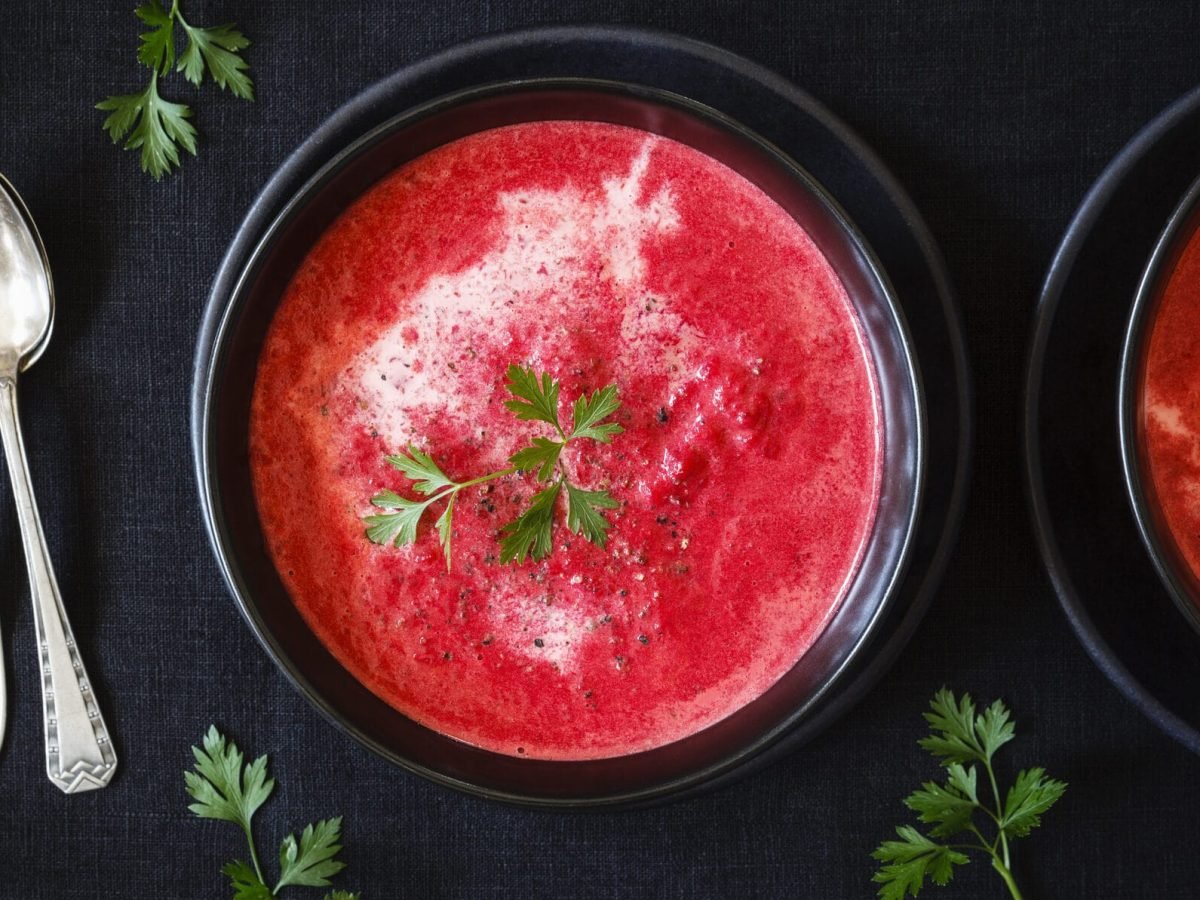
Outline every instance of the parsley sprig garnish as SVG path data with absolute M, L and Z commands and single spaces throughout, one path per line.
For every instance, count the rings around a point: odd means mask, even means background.
M 115 144 L 127 136 L 125 149 L 141 149 L 141 168 L 157 180 L 180 163 L 180 148 L 195 156 L 197 132 L 191 121 L 191 107 L 163 99 L 158 90 L 160 76 L 167 76 L 173 68 L 194 85 L 200 86 L 206 71 L 219 86 L 246 100 L 254 100 L 253 83 L 247 74 L 248 64 L 239 54 L 251 42 L 231 24 L 209 27 L 192 26 L 182 15 L 178 0 L 174 0 L 169 11 L 157 0 L 151 0 L 134 10 L 137 17 L 151 29 L 141 34 L 137 58 L 151 70 L 150 83 L 142 92 L 108 97 L 97 105 L 97 109 L 110 112 L 103 125 Z M 177 22 L 187 41 L 184 51 L 176 57 L 175 30 Z
M 203 749 L 193 747 L 195 769 L 184 773 L 188 793 L 196 802 L 188 807 L 198 817 L 232 822 L 242 828 L 249 846 L 251 864 L 238 860 L 225 865 L 221 870 L 230 880 L 235 900 L 272 900 L 287 886 L 325 887 L 330 884 L 328 879 L 345 868 L 345 864 L 335 858 L 340 849 L 341 816 L 306 825 L 298 837 L 290 834 L 283 839 L 279 854 L 280 876 L 273 889 L 267 886 L 256 848 L 250 820 L 272 793 L 276 782 L 267 776 L 267 756 L 262 756 L 245 765 L 243 753 L 211 725 L 203 740 Z M 324 900 L 360 900 L 359 895 L 338 890 L 326 894 Z
M 1002 877 L 1014 900 L 1022 899 L 1011 870 L 1010 840 L 1024 837 L 1040 824 L 1042 815 L 1064 794 L 1067 784 L 1047 777 L 1043 768 L 1022 770 L 1002 800 L 992 761 L 997 750 L 1012 740 L 1016 732 L 1008 710 L 999 699 L 978 715 L 969 693 L 958 699 L 945 687 L 937 692 L 925 717 L 934 733 L 918 742 L 945 767 L 949 776 L 945 785 L 927 781 L 904 801 L 921 822 L 933 826 L 926 837 L 910 825 L 896 828 L 900 839 L 883 842 L 871 855 L 884 864 L 872 878 L 881 885 L 878 895 L 885 900 L 902 900 L 906 895 L 917 896 L 927 877 L 937 885 L 948 884 L 955 866 L 969 863 L 966 851 L 980 851 L 990 856 L 993 869 Z M 977 765 L 984 771 L 994 804 L 981 797 Z M 991 823 L 983 826 L 995 835 L 989 839 L 974 820 L 978 812 Z M 969 836 L 966 843 L 942 843 L 938 840 L 960 835 Z
M 530 472 L 547 487 L 534 494 L 522 515 L 502 528 L 500 561 L 504 563 L 543 559 L 551 552 L 554 512 L 558 499 L 564 492 L 568 501 L 567 528 L 602 548 L 606 546 L 610 523 L 602 511 L 619 506 L 606 490 L 586 490 L 570 482 L 561 463 L 562 450 L 572 441 L 587 439 L 606 444 L 624 430 L 618 423 L 605 421 L 620 407 L 615 384 L 578 397 L 574 404 L 570 431 L 564 428 L 558 417 L 560 383 L 550 375 L 512 364 L 507 371 L 507 389 L 513 397 L 504 404 L 521 421 L 540 421 L 553 426 L 555 437 L 537 436 L 509 458 L 510 467 L 461 482 L 454 481 L 425 453 L 412 445 L 403 453 L 384 458 L 413 482 L 412 489 L 427 499 L 408 499 L 391 490 L 382 490 L 370 502 L 385 512 L 364 517 L 367 537 L 374 543 L 412 544 L 416 541 L 418 524 L 427 509 L 443 499 L 448 502 L 435 524 L 449 570 L 451 565 L 452 521 L 455 499 L 463 489 L 520 472 Z

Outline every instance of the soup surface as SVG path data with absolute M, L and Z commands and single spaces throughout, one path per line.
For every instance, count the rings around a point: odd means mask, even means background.
M 1153 497 L 1173 541 L 1194 576 L 1200 580 L 1200 232 L 1195 233 L 1190 240 L 1167 283 L 1151 324 L 1141 391 L 1141 423 Z
M 502 753 L 549 759 L 601 758 L 657 747 L 693 734 L 755 699 L 791 668 L 825 627 L 856 573 L 878 504 L 882 432 L 873 364 L 845 289 L 804 230 L 768 197 L 732 170 L 691 148 L 635 129 L 589 122 L 542 122 L 499 128 L 459 140 L 404 165 L 356 201 L 320 238 L 288 287 L 261 356 L 252 408 L 250 465 L 269 551 L 297 607 L 326 646 L 363 684 L 405 715 L 457 739 Z M 452 569 L 448 570 L 433 525 L 440 502 L 423 521 L 414 545 L 372 545 L 363 534 L 370 498 L 383 488 L 418 497 L 383 457 L 415 444 L 457 481 L 505 468 L 508 456 L 552 426 L 518 420 L 506 408 L 505 370 L 513 362 L 549 372 L 561 381 L 560 417 L 568 423 L 576 396 L 615 382 L 623 405 L 615 418 L 626 430 L 609 445 L 572 441 L 562 460 L 577 485 L 609 491 L 618 503 L 606 549 L 568 532 L 562 507 L 557 512 L 552 554 L 538 562 L 500 564 L 498 534 L 539 488 L 532 475 L 513 475 L 460 493 L 454 515 Z

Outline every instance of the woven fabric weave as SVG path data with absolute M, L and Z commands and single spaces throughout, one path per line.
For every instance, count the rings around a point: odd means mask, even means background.
M 53 6 L 14 0 L 5 6 L 0 68 L 0 169 L 25 196 L 46 241 L 60 304 L 53 344 L 22 382 L 25 435 L 45 525 L 70 614 L 122 757 L 122 769 L 108 790 L 64 798 L 43 775 L 40 703 L 24 566 L 7 488 L 0 489 L 0 631 L 10 689 L 8 734 L 0 754 L 0 898 L 229 897 L 220 864 L 246 854 L 236 828 L 191 817 L 181 775 L 206 727 L 215 722 L 252 754 L 269 753 L 278 789 L 256 822 L 263 856 L 271 861 L 285 832 L 324 816 L 344 814 L 347 870 L 336 881 L 372 900 L 398 897 L 851 898 L 872 896 L 870 850 L 910 816 L 900 799 L 937 771 L 916 745 L 927 700 L 941 684 L 1009 701 L 1023 735 L 1009 753 L 1015 766 L 1039 764 L 1072 784 L 1064 801 L 1015 853 L 1027 898 L 1191 896 L 1200 871 L 1194 844 L 1200 799 L 1199 764 L 1124 700 L 1084 654 L 1059 610 L 1033 544 L 1021 478 L 1021 390 L 1031 318 L 1042 274 L 1075 206 L 1107 161 L 1150 117 L 1200 79 L 1196 7 L 1170 4 L 823 0 L 646 4 L 630 0 L 492 0 L 480 4 L 185 0 L 189 18 L 206 24 L 235 20 L 255 42 L 247 52 L 259 99 L 253 105 L 170 78 L 163 93 L 194 103 L 201 152 L 158 184 L 138 171 L 136 156 L 111 146 L 94 105 L 107 94 L 138 90 L 146 74 L 134 57 L 140 25 L 127 1 Z M 745 55 L 801 85 L 860 133 L 908 188 L 944 251 L 962 305 L 978 398 L 976 474 L 957 551 L 927 620 L 885 681 L 817 741 L 748 780 L 699 798 L 632 813 L 536 813 L 462 796 L 397 770 L 332 727 L 289 685 L 244 626 L 221 580 L 200 522 L 187 428 L 195 338 L 210 282 L 238 223 L 276 166 L 333 110 L 376 79 L 466 37 L 536 24 L 599 22 L 645 25 L 704 39 Z M 982 861 L 960 872 L 944 897 L 1001 897 L 1000 882 Z

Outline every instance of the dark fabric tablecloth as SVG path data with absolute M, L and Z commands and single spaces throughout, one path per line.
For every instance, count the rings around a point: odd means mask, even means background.
M 493 0 L 474 4 L 185 1 L 189 19 L 205 24 L 236 20 L 250 37 L 256 104 L 170 78 L 163 91 L 192 101 L 203 136 L 199 156 L 156 185 L 102 133 L 98 99 L 142 85 L 133 3 L 44 4 L 8 2 L 0 42 L 0 168 L 22 191 L 44 233 L 60 303 L 54 343 L 22 383 L 26 439 L 45 524 L 64 594 L 123 762 L 109 789 L 66 798 L 45 780 L 31 615 L 16 523 L 4 488 L 0 512 L 0 630 L 10 686 L 8 734 L 0 754 L 0 898 L 229 897 L 219 865 L 246 852 L 235 827 L 193 819 L 182 787 L 192 745 L 215 722 L 251 753 L 269 753 L 278 789 L 256 822 L 264 856 L 271 859 L 285 830 L 333 813 L 345 815 L 347 871 L 337 881 L 373 900 L 396 897 L 872 897 L 870 850 L 910 816 L 900 799 L 936 770 L 916 744 L 927 700 L 941 684 L 1010 702 L 1021 730 L 1006 767 L 1040 764 L 1072 784 L 1064 800 L 1015 852 L 1027 898 L 1194 897 L 1200 869 L 1200 762 L 1157 730 L 1093 666 L 1066 623 L 1037 555 L 1023 491 L 1020 428 L 1025 357 L 1040 280 L 1073 209 L 1111 156 L 1157 112 L 1200 79 L 1196 4 L 992 2 L 678 2 L 657 7 L 627 0 Z M 644 24 L 715 42 L 785 75 L 831 108 L 876 149 L 912 194 L 943 250 L 961 302 L 978 394 L 975 475 L 957 551 L 925 623 L 884 682 L 815 742 L 765 771 L 715 793 L 645 811 L 597 814 L 526 811 L 456 794 L 392 767 L 331 727 L 285 681 L 244 625 L 220 578 L 200 522 L 187 428 L 194 342 L 210 282 L 237 224 L 274 168 L 339 105 L 378 78 L 464 38 L 537 23 Z M 1003 885 L 980 860 L 931 897 L 1002 897 Z

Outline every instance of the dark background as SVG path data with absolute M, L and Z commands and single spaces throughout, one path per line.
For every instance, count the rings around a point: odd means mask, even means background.
M 30 608 L 15 519 L 6 499 L 0 517 L 0 630 L 10 684 L 8 736 L 0 753 L 0 897 L 228 897 L 219 865 L 246 852 L 235 827 L 192 819 L 182 785 L 190 747 L 214 721 L 253 754 L 269 753 L 280 786 L 256 822 L 269 869 L 284 830 L 333 813 L 345 815 L 348 869 L 337 881 L 367 897 L 585 896 L 869 898 L 870 850 L 909 816 L 900 799 L 937 770 L 916 746 L 928 697 L 942 684 L 1011 704 L 1021 737 L 1004 755 L 1016 766 L 1042 764 L 1072 787 L 1039 831 L 1016 847 L 1017 869 L 1028 898 L 1195 896 L 1200 762 L 1161 733 L 1111 686 L 1082 651 L 1057 604 L 1034 545 L 1022 482 L 1021 397 L 1027 343 L 1041 277 L 1071 213 L 1111 156 L 1164 106 L 1200 81 L 1199 18 L 1193 4 L 989 2 L 680 2 L 655 10 L 639 2 L 323 3 L 184 2 L 194 25 L 236 20 L 256 43 L 247 53 L 260 100 L 253 105 L 170 77 L 162 92 L 193 104 L 202 133 L 200 154 L 158 185 L 137 170 L 137 158 L 110 145 L 94 102 L 142 87 L 132 0 L 88 4 L 8 3 L 0 46 L 0 168 L 21 190 L 45 237 L 60 299 L 54 343 L 22 384 L 26 439 L 43 515 L 68 607 L 121 755 L 121 770 L 108 790 L 65 798 L 45 780 Z M 244 626 L 220 579 L 200 523 L 187 431 L 194 340 L 210 282 L 237 224 L 272 171 L 334 109 L 378 77 L 465 38 L 533 23 L 638 23 L 710 40 L 779 72 L 810 92 L 870 143 L 913 195 L 943 250 L 961 302 L 978 395 L 975 475 L 958 548 L 929 615 L 891 673 L 860 705 L 796 755 L 721 792 L 647 811 L 614 814 L 534 813 L 461 796 L 404 773 L 360 748 L 324 721 L 284 680 Z M 981 860 L 929 896 L 1002 897 L 1002 884 Z

